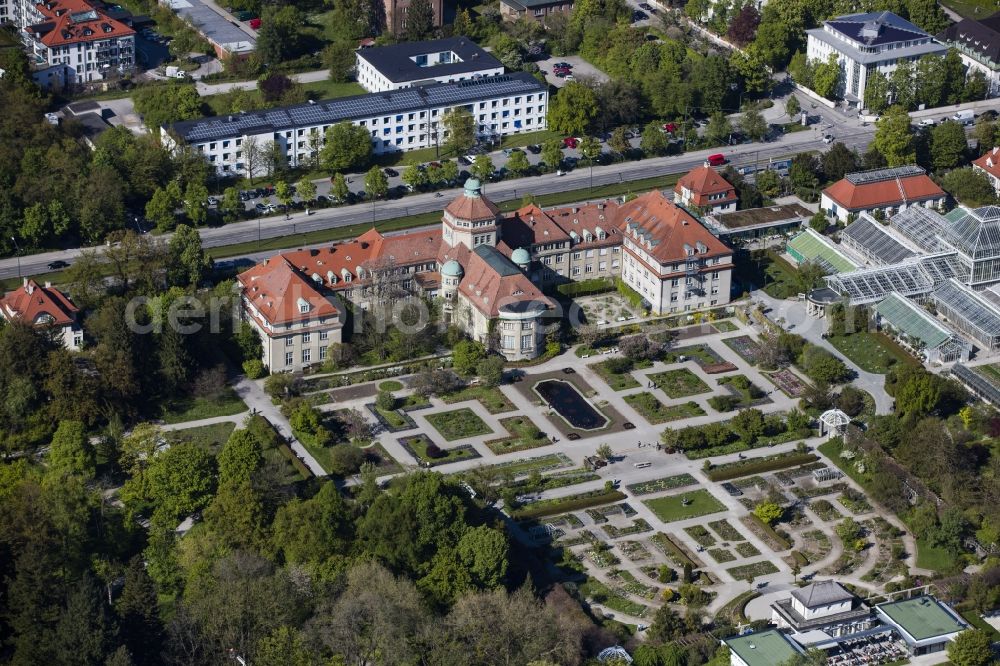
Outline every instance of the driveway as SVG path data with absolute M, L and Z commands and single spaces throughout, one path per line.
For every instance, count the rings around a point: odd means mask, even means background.
M 590 78 L 600 82 L 609 81 L 609 76 L 579 56 L 551 56 L 545 59 L 536 61 L 538 65 L 545 74 L 547 82 L 559 88 L 563 87 L 567 82 L 565 78 L 556 77 L 552 71 L 553 64 L 559 62 L 569 63 L 572 67 L 572 74 L 576 80 Z

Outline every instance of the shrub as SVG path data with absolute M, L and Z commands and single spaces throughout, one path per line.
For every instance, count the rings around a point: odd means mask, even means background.
M 254 380 L 263 377 L 267 374 L 267 369 L 263 362 L 259 359 L 253 359 L 242 362 L 242 368 L 244 373 L 248 379 Z
M 771 458 L 741 460 L 716 466 L 706 474 L 714 482 L 724 481 L 745 476 L 783 469 L 815 462 L 819 458 L 813 454 L 797 454 L 780 454 Z
M 444 451 L 437 445 L 433 443 L 428 443 L 426 447 L 426 456 L 432 459 L 436 459 L 440 458 L 444 455 Z
M 376 400 L 376 404 L 378 408 L 387 411 L 394 409 L 397 401 L 394 395 L 388 391 L 379 391 Z
M 361 465 L 365 462 L 365 455 L 363 451 L 353 446 L 344 444 L 335 446 L 331 451 L 330 460 L 330 471 L 334 474 L 340 476 L 346 476 L 357 473 L 360 469 Z
M 708 402 L 711 407 L 717 411 L 722 412 L 726 412 L 734 410 L 739 404 L 740 400 L 734 396 L 728 395 L 720 395 L 718 396 L 714 396 L 708 399 Z

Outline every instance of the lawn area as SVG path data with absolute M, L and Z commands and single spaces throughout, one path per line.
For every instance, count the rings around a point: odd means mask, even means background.
M 442 396 L 442 400 L 447 404 L 451 404 L 467 400 L 478 400 L 487 410 L 491 414 L 497 414 L 512 411 L 516 408 L 499 388 L 490 388 L 480 385 L 467 387 L 457 392 Z
M 500 424 L 509 432 L 510 436 L 485 442 L 486 446 L 494 453 L 498 455 L 540 447 L 550 444 L 551 440 L 543 434 L 534 422 L 528 416 L 516 416 L 500 419 Z
M 442 436 L 447 441 L 454 441 L 460 439 L 482 435 L 490 434 L 494 432 L 469 407 L 455 410 L 425 415 L 427 420 Z
M 160 408 L 159 418 L 169 424 L 175 424 L 221 416 L 228 416 L 240 413 L 247 410 L 245 403 L 239 398 L 233 389 L 227 387 L 216 400 L 191 396 L 162 404 Z
M 309 97 L 317 99 L 329 99 L 363 94 L 366 92 L 357 82 L 335 82 L 328 79 L 322 81 L 312 82 L 303 84 Z
M 740 291 L 748 291 L 762 287 L 768 295 L 777 298 L 787 298 L 801 292 L 797 269 L 780 257 L 778 252 L 772 250 L 767 252 L 755 251 L 751 252 L 739 251 L 734 259 L 735 266 L 733 280 Z
M 396 380 L 386 380 L 378 384 L 378 389 L 381 391 L 388 391 L 390 392 L 402 390 L 405 387 L 402 383 Z
M 687 368 L 679 368 L 649 375 L 649 379 L 659 388 L 663 390 L 670 398 L 679 398 L 708 392 L 712 390 L 696 375 Z
M 664 523 L 725 511 L 725 506 L 705 489 L 646 500 L 642 501 Z
M 206 448 L 212 455 L 217 455 L 235 428 L 236 424 L 231 422 L 220 423 L 170 431 L 165 432 L 165 437 L 172 443 L 192 442 Z
M 398 430 L 408 426 L 410 424 L 406 417 L 397 410 L 386 410 L 375 405 L 374 408 L 380 416 L 384 418 L 391 428 Z
M 579 587 L 580 594 L 585 597 L 612 610 L 635 617 L 643 617 L 648 612 L 648 608 L 627 598 L 618 591 L 610 589 L 602 582 L 594 578 L 588 578 L 587 582 Z
M 614 391 L 620 391 L 639 387 L 640 383 L 631 375 L 631 370 L 651 367 L 651 363 L 647 361 L 643 363 L 635 364 L 628 371 L 622 371 L 619 369 L 623 366 L 622 359 L 609 359 L 598 363 L 590 364 L 588 367 L 601 377 L 603 381 L 609 385 Z
M 953 10 L 965 18 L 981 19 L 992 14 L 997 11 L 997 5 L 991 0 L 942 0 L 941 4 Z
M 647 392 L 641 392 L 623 397 L 625 401 L 652 425 L 695 416 L 704 415 L 705 411 L 696 403 L 692 401 L 667 407 L 654 394 Z
M 951 571 L 955 569 L 955 557 L 945 549 L 933 546 L 928 543 L 925 538 L 916 538 L 917 549 L 916 566 L 919 567 L 941 572 Z
M 721 320 L 710 323 L 717 330 L 722 333 L 734 332 L 738 330 L 738 326 L 729 320 Z
M 438 465 L 473 458 L 479 457 L 472 447 L 463 446 L 450 449 L 441 449 L 434 444 L 426 437 L 421 435 L 399 439 L 400 444 L 420 461 L 428 465 Z
M 885 374 L 891 366 L 897 363 L 915 365 L 919 363 L 883 333 L 863 331 L 846 336 L 828 337 L 832 345 L 851 360 L 864 371 L 880 374 Z

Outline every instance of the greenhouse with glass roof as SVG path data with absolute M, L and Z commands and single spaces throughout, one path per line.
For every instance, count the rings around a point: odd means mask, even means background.
M 956 280 L 953 279 L 940 283 L 931 294 L 931 298 L 939 314 L 946 319 L 951 327 L 961 332 L 979 344 L 981 348 L 989 352 L 1000 350 L 1000 315 L 992 303 Z
M 840 234 L 841 245 L 853 252 L 863 260 L 865 264 L 886 265 L 897 263 L 919 254 L 918 249 L 910 246 L 891 232 L 888 227 L 881 224 L 865 212 Z
M 968 284 L 974 287 L 981 287 L 1000 282 L 1000 206 L 986 206 L 975 209 L 957 208 L 944 217 L 948 223 L 944 226 L 939 236 L 942 241 L 957 252 L 969 275 Z
M 859 305 L 879 302 L 894 292 L 910 297 L 927 295 L 941 282 L 954 277 L 961 277 L 965 274 L 962 266 L 957 259 L 954 252 L 910 258 L 894 265 L 878 266 L 827 276 L 825 279 L 828 286 L 846 298 L 851 305 Z
M 830 241 L 812 229 L 807 229 L 789 240 L 786 245 L 786 251 L 798 265 L 805 263 L 814 263 L 820 265 L 829 272 L 840 273 L 852 271 L 858 266 L 847 257 Z
M 960 338 L 917 304 L 898 293 L 894 292 L 873 308 L 879 324 L 894 331 L 902 343 L 920 353 L 929 363 L 943 363 L 968 360 L 971 350 L 971 345 Z

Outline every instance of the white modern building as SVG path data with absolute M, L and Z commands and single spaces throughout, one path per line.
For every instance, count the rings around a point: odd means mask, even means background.
M 652 311 L 657 314 L 691 311 L 729 303 L 734 252 L 683 208 L 666 199 L 658 189 L 620 206 L 618 213 L 619 227 L 623 240 L 622 280 L 648 302 Z
M 944 55 L 948 48 L 911 23 L 888 11 L 843 16 L 824 22 L 822 27 L 807 31 L 807 57 L 810 62 L 826 62 L 831 53 L 836 54 L 842 72 L 838 92 L 850 105 L 859 106 L 863 104 L 868 77 L 876 70 L 887 76 L 893 72 L 900 61 L 916 61 L 927 54 Z
M 19 30 L 38 84 L 47 88 L 112 79 L 132 73 L 135 65 L 135 32 L 126 24 L 109 16 L 101 9 L 99 3 L 90 3 L 85 0 L 48 0 L 36 3 L 29 0 L 0 0 L 0 22 L 13 24 Z
M 504 67 L 496 58 L 466 37 L 454 37 L 446 39 L 416 42 L 405 42 L 394 45 L 361 49 L 356 52 L 356 77 L 359 84 L 368 92 L 380 92 L 396 90 L 433 82 L 453 82 L 500 75 L 504 73 Z
M 936 36 L 938 40 L 957 50 L 968 71 L 981 71 L 988 82 L 988 96 L 993 97 L 1000 95 L 1000 13 L 981 19 L 964 18 L 957 23 L 953 23 L 944 31 Z
M 290 166 L 296 167 L 314 156 L 322 148 L 327 130 L 337 123 L 349 122 L 369 130 L 375 154 L 421 149 L 444 143 L 448 134 L 441 120 L 451 108 L 465 108 L 475 117 L 479 137 L 500 136 L 546 129 L 548 87 L 526 72 L 448 83 L 433 83 L 428 85 L 224 116 L 177 122 L 162 129 L 161 140 L 169 150 L 183 143 L 202 153 L 220 175 L 249 174 L 258 175 L 264 172 L 264 158 L 248 162 L 248 155 L 268 152 L 272 142 L 277 144 Z

